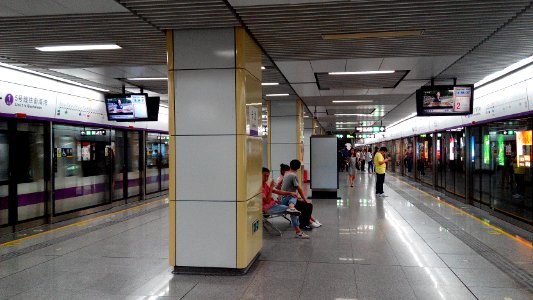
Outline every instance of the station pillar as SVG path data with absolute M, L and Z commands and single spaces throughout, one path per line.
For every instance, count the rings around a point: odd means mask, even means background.
M 169 100 L 170 159 L 169 219 L 169 261 L 175 273 L 194 273 L 213 274 L 246 272 L 259 254 L 262 247 L 262 207 L 261 186 L 262 140 L 258 133 L 261 120 L 261 50 L 242 27 L 219 29 L 167 31 Z
M 298 159 L 303 165 L 304 151 L 304 132 L 303 103 L 299 98 L 295 100 L 275 100 L 270 101 L 268 134 L 271 154 L 272 178 L 276 178 L 280 173 L 280 163 L 289 164 L 291 160 Z M 303 184 L 303 172 L 301 168 L 298 173 L 299 182 Z

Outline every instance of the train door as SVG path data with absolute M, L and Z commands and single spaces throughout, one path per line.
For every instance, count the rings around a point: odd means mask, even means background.
M 442 137 L 442 133 L 437 133 L 436 146 L 436 151 L 437 171 L 436 169 L 437 174 L 436 183 L 437 187 L 445 189 L 445 156 L 446 158 L 445 143 Z
M 0 121 L 0 227 L 5 226 L 9 224 L 9 189 L 10 185 L 9 176 L 9 156 L 10 158 L 8 131 L 8 123 L 5 121 Z
M 157 133 L 147 133 L 146 138 L 146 184 L 145 188 L 146 190 L 146 194 L 155 193 L 161 191 L 161 150 L 160 135 Z
M 115 167 L 116 157 L 111 140 L 111 133 L 109 129 L 76 126 L 59 124 L 54 124 L 54 166 L 55 177 L 54 188 L 54 215 L 59 215 L 110 203 L 112 198 L 111 194 L 112 186 L 120 185 L 120 176 L 116 182 L 113 176 Z M 119 198 L 120 195 L 113 195 Z
M 47 199 L 45 161 L 47 161 L 45 135 L 45 124 L 36 122 L 25 122 L 14 120 L 0 121 L 0 227 L 7 227 L 21 225 L 33 221 L 40 223 L 45 223 Z

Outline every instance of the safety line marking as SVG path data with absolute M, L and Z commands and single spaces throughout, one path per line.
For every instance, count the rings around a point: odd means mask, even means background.
M 162 202 L 166 202 L 168 198 L 164 198 L 147 203 L 135 206 L 114 212 L 91 218 L 81 221 L 44 231 L 31 235 L 19 238 L 0 244 L 0 247 L 4 247 L 17 246 L 19 245 L 21 241 L 32 238 L 47 234 L 54 232 L 72 227 L 79 227 L 96 220 L 115 215 L 121 213 L 138 210 L 144 207 Z
M 481 223 L 489 227 L 497 232 L 506 236 L 528 247 L 533 249 L 533 243 L 518 235 L 514 235 L 509 233 L 502 229 L 491 224 L 486 220 L 484 220 L 473 215 L 456 206 L 433 195 L 397 177 L 396 179 L 416 190 L 431 197 L 439 202 L 444 204 Z

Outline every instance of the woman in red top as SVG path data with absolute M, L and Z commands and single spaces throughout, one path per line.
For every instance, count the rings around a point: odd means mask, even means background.
M 266 168 L 263 168 L 262 177 L 262 195 L 263 213 L 268 214 L 276 214 L 285 212 L 291 215 L 291 223 L 295 230 L 297 238 L 306 239 L 310 237 L 302 232 L 299 226 L 299 216 L 301 212 L 295 209 L 290 209 L 288 206 L 279 204 L 272 196 L 273 192 L 279 195 L 291 195 L 297 197 L 297 194 L 293 192 L 290 192 L 274 189 L 275 182 L 268 183 L 268 179 L 270 175 L 270 170 Z

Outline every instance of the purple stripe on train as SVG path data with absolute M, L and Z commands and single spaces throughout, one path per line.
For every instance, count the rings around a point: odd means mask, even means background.
M 97 184 L 59 189 L 55 190 L 55 200 L 60 200 L 103 192 L 105 191 L 105 183 L 101 183 Z M 45 194 L 44 192 L 33 192 L 35 193 L 22 194 L 18 196 L 18 207 L 37 204 L 44 202 Z M 8 197 L 6 196 L 0 198 L 0 210 L 4 210 L 8 208 Z M 131 187 L 139 186 L 141 182 L 140 178 L 128 179 L 128 186 Z M 147 183 L 158 183 L 158 176 L 147 177 Z M 115 189 L 121 189 L 123 181 L 115 181 Z M 168 181 L 169 175 L 165 173 L 162 177 L 163 181 Z

